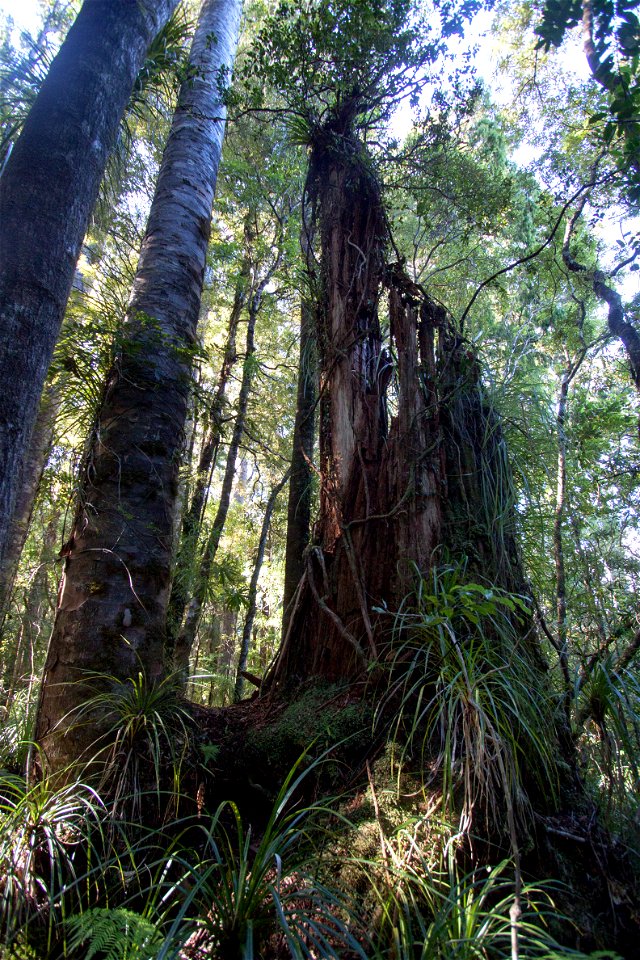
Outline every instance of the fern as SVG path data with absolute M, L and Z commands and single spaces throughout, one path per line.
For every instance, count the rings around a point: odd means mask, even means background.
M 67 947 L 70 954 L 83 947 L 86 960 L 91 960 L 99 954 L 103 960 L 153 960 L 163 942 L 163 938 L 153 923 L 148 919 L 132 911 L 122 908 L 93 908 L 67 920 L 65 925 L 69 936 Z

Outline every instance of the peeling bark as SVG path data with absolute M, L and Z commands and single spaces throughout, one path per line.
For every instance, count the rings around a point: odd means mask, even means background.
M 318 311 L 318 345 L 320 364 L 320 515 L 306 559 L 304 575 L 293 598 L 291 616 L 278 660 L 266 683 L 266 688 L 292 683 L 308 676 L 347 679 L 361 674 L 369 659 L 377 657 L 380 632 L 372 607 L 385 604 L 395 610 L 410 586 L 414 566 L 424 570 L 440 537 L 440 462 L 438 412 L 435 397 L 434 341 L 438 312 L 407 278 L 400 265 L 387 269 L 384 256 L 387 232 L 378 183 L 362 147 L 339 116 L 316 142 L 311 162 L 310 183 L 315 196 L 319 224 L 323 298 Z M 397 357 L 397 415 L 388 423 L 387 390 L 394 372 L 393 358 L 383 343 L 378 316 L 380 298 L 385 285 L 389 291 L 392 345 Z

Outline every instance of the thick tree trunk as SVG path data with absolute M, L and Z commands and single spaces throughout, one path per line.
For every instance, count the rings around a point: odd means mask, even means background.
M 58 771 L 85 752 L 101 731 L 100 724 L 75 727 L 67 713 L 80 705 L 87 692 L 79 682 L 87 671 L 98 671 L 123 682 L 143 671 L 150 682 L 162 673 L 165 625 L 169 588 L 178 473 L 191 377 L 191 351 L 195 344 L 212 204 L 224 130 L 224 109 L 219 100 L 219 70 L 230 68 L 236 48 L 241 0 L 205 0 L 191 50 L 192 78 L 183 85 L 163 159 L 136 276 L 120 355 L 109 374 L 85 468 L 80 501 L 72 536 L 66 547 L 64 583 L 45 668 L 36 734 L 50 768 Z
M 305 573 L 294 598 L 289 623 L 277 664 L 265 683 L 267 688 L 313 676 L 347 679 L 361 673 L 368 659 L 377 657 L 381 635 L 371 611 L 376 604 L 396 609 L 410 587 L 413 568 L 427 569 L 433 549 L 440 541 L 440 464 L 438 412 L 434 390 L 434 331 L 440 315 L 406 278 L 400 266 L 385 269 L 384 252 L 387 230 L 377 182 L 356 139 L 337 121 L 315 147 L 309 179 L 316 194 L 320 231 L 323 299 L 319 311 L 318 343 L 320 358 L 320 516 L 314 534 L 315 543 L 307 552 Z M 392 345 L 397 355 L 397 412 L 388 426 L 387 389 L 394 373 L 391 355 L 383 346 L 378 317 L 378 306 L 383 283 L 388 287 Z M 330 144 L 340 135 L 339 149 Z
M 262 566 L 271 519 L 278 495 L 289 478 L 292 470 L 288 470 L 280 482 L 273 487 L 267 502 L 260 535 L 257 554 L 249 586 L 247 612 L 243 628 L 234 692 L 234 701 L 238 702 L 242 698 L 244 683 L 244 672 L 246 671 L 251 638 L 256 611 L 257 590 L 259 578 Z
M 86 0 L 52 66 L 0 178 L 0 325 L 2 349 L 0 353 L 0 465 L 0 567 L 4 561 L 10 524 L 22 477 L 23 461 L 37 415 L 39 400 L 72 284 L 76 263 L 110 150 L 116 139 L 119 124 L 148 46 L 177 5 L 177 0 Z

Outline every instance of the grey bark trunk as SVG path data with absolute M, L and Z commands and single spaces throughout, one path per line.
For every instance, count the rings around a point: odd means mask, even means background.
M 107 161 L 121 119 L 148 46 L 176 6 L 178 0 L 86 0 L 53 64 L 0 177 L 0 383 L 0 465 L 0 567 L 4 562 L 11 519 L 22 477 L 23 461 L 37 415 L 38 405 L 74 276 L 74 270 Z
M 249 587 L 247 612 L 244 624 L 234 691 L 234 702 L 241 700 L 244 686 L 244 678 L 243 674 L 246 670 L 251 638 L 256 611 L 257 590 L 259 578 L 264 558 L 266 543 L 272 516 L 278 496 L 291 474 L 291 469 L 289 469 L 279 483 L 274 486 L 268 499 L 260 535 L 257 554 Z
M 55 435 L 55 425 L 60 403 L 60 394 L 58 386 L 54 384 L 49 386 L 44 392 L 37 418 L 26 454 L 22 474 L 22 482 L 18 491 L 12 518 L 9 527 L 4 563 L 0 570 L 0 623 L 6 611 L 19 562 L 29 529 L 35 500 Z
M 213 198 L 223 138 L 225 113 L 219 94 L 220 69 L 230 69 L 236 49 L 241 0 L 205 0 L 191 50 L 193 79 L 183 85 L 163 159 L 136 276 L 120 355 L 110 372 L 89 451 L 73 534 L 68 545 L 62 592 L 45 668 L 36 735 L 51 770 L 58 771 L 87 751 L 104 732 L 98 722 L 78 728 L 62 718 L 81 704 L 87 693 L 79 681 L 87 671 L 98 671 L 122 683 L 142 671 L 150 681 L 161 675 L 179 466 L 191 378 L 191 353 L 195 343 Z

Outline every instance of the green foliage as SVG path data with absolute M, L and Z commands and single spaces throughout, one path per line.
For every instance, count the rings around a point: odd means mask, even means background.
M 269 723 L 249 733 L 248 740 L 249 755 L 253 757 L 254 775 L 265 766 L 265 759 L 270 771 L 276 771 L 283 778 L 294 760 L 303 752 L 311 757 L 321 755 L 333 745 L 340 744 L 343 749 L 335 751 L 337 757 L 343 750 L 356 756 L 370 740 L 370 709 L 367 704 L 358 700 L 351 702 L 348 691 L 339 684 L 333 685 L 313 684 L 291 699 L 279 716 Z M 328 761 L 324 766 L 333 768 L 333 761 Z
M 372 0 L 338 0 L 320 3 L 308 0 L 301 4 L 283 0 L 272 15 L 266 19 L 248 55 L 242 74 L 249 102 L 254 108 L 264 105 L 265 79 L 271 85 L 285 110 L 293 114 L 293 141 L 308 144 L 330 115 L 339 116 L 362 127 L 388 119 L 395 105 L 408 98 L 415 102 L 422 87 L 424 71 L 444 54 L 444 39 L 462 32 L 464 21 L 481 6 L 473 0 L 436 4 L 437 13 L 430 18 L 415 9 L 410 0 L 393 0 L 382 5 Z
M 285 779 L 261 833 L 254 840 L 251 828 L 245 828 L 238 809 L 233 802 L 221 803 L 203 831 L 202 856 L 196 868 L 186 871 L 181 886 L 181 907 L 169 933 L 169 939 L 194 908 L 200 919 L 201 940 L 217 955 L 247 960 L 262 956 L 268 945 L 280 944 L 292 958 L 319 956 L 338 959 L 347 949 L 362 959 L 366 956 L 350 928 L 351 914 L 347 897 L 323 884 L 313 870 L 316 852 L 309 843 L 317 817 L 324 812 L 324 807 L 298 807 L 293 800 L 309 770 L 299 773 L 296 764 Z M 160 949 L 158 960 L 167 956 L 166 950 Z
M 11 38 L 12 20 L 6 19 L 0 23 L 0 172 L 8 156 L 12 144 L 17 138 L 51 64 L 61 40 L 77 10 L 77 3 L 68 3 L 62 0 L 50 3 L 36 37 L 25 31 L 21 32 L 18 46 L 14 47 Z
M 190 719 L 188 709 L 181 696 L 179 683 L 173 675 L 150 680 L 142 671 L 125 682 L 106 674 L 92 674 L 83 680 L 84 684 L 90 683 L 98 692 L 87 698 L 72 718 L 75 723 L 93 723 L 98 719 L 103 732 L 97 746 L 100 750 L 98 756 L 88 761 L 92 767 L 97 761 L 101 768 L 101 789 L 112 799 L 114 811 L 126 810 L 133 819 L 152 790 L 159 810 L 167 805 L 168 795 L 178 800 L 180 792 L 181 769 L 190 744 Z
M 186 4 L 180 4 L 170 19 L 165 23 L 148 48 L 144 63 L 136 78 L 127 110 L 133 117 L 144 120 L 154 102 L 172 103 L 176 97 L 180 83 L 189 81 L 188 56 L 188 43 L 194 30 L 194 22 L 188 15 Z
M 18 690 L 3 713 L 0 730 L 0 767 L 12 769 L 23 769 L 27 758 L 35 717 L 35 704 L 30 696 L 31 690 L 27 689 Z
M 582 731 L 583 743 L 588 744 L 586 756 L 589 760 L 588 771 L 596 781 L 596 789 L 608 788 L 609 800 L 616 796 L 621 805 L 622 814 L 634 816 L 637 799 L 637 792 L 640 776 L 637 759 L 640 751 L 640 680 L 635 670 L 615 667 L 615 658 L 609 656 L 597 662 L 579 686 L 576 709 L 578 723 L 592 722 L 597 732 L 597 743 L 589 743 L 589 729 Z
M 435 569 L 429 582 L 419 578 L 415 596 L 408 598 L 395 618 L 391 683 L 377 713 L 381 722 L 388 711 L 393 715 L 392 727 L 402 761 L 418 749 L 429 768 L 429 780 L 441 779 L 445 800 L 455 808 L 461 792 L 461 825 L 469 830 L 476 805 L 495 826 L 503 820 L 505 808 L 524 811 L 528 783 L 536 783 L 548 797 L 557 788 L 552 717 L 541 706 L 545 699 L 534 695 L 539 683 L 526 646 L 528 608 L 524 599 L 488 585 L 465 582 L 463 566 Z
M 89 787 L 75 782 L 63 787 L 57 787 L 45 775 L 31 784 L 18 776 L 2 773 L 0 777 L 0 931 L 5 943 L 11 943 L 27 923 L 44 929 L 45 942 L 53 940 L 55 919 L 54 906 L 71 906 L 59 900 L 64 890 L 70 891 L 78 905 L 88 886 L 79 887 L 76 880 L 85 875 L 93 853 L 95 836 L 100 834 L 104 808 L 96 792 Z
M 142 916 L 124 908 L 102 908 L 96 907 L 68 919 L 65 925 L 68 933 L 67 950 L 72 953 L 83 949 L 86 960 L 99 956 L 103 960 L 155 960 L 163 940 L 154 923 Z
M 487 957 L 512 958 L 513 921 L 511 914 L 517 894 L 510 861 L 503 861 L 494 867 L 479 868 L 465 875 L 457 863 L 454 845 L 450 842 L 443 857 L 443 863 L 435 870 L 426 864 L 419 853 L 415 859 L 392 873 L 385 897 L 381 890 L 384 915 L 383 935 L 393 943 L 392 955 L 400 960 L 415 958 L 424 960 L 483 960 Z M 557 914 L 547 888 L 525 883 L 519 895 L 521 915 L 517 923 L 517 940 L 521 956 L 550 959 L 559 955 L 558 946 L 546 929 L 546 915 Z M 389 956 L 377 952 L 376 957 Z
M 592 0 L 588 7 L 589 20 L 583 21 L 583 4 L 578 0 L 547 0 L 544 6 L 542 19 L 536 28 L 538 47 L 548 50 L 552 46 L 561 46 L 567 31 L 581 23 L 584 34 L 586 25 L 590 20 L 590 48 L 586 51 L 593 76 L 607 91 L 607 109 L 592 112 L 588 122 L 599 137 L 605 149 L 610 151 L 621 173 L 631 181 L 629 196 L 635 204 L 640 197 L 638 166 L 640 159 L 640 129 L 638 119 L 640 112 L 640 22 L 637 15 L 637 0 Z

